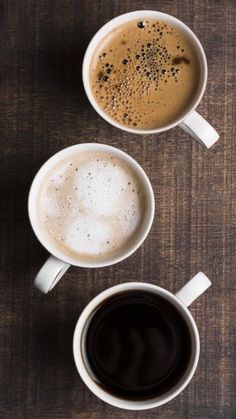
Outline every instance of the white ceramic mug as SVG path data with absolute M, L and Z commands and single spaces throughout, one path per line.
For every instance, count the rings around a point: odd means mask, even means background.
M 136 251 L 142 244 L 149 232 L 153 221 L 155 206 L 154 196 L 151 184 L 146 174 L 139 164 L 130 156 L 126 153 L 114 147 L 105 144 L 89 143 L 76 145 L 63 149 L 50 158 L 39 170 L 34 179 L 30 190 L 28 202 L 28 209 L 30 221 L 33 229 L 38 239 L 44 247 L 48 250 L 51 255 L 39 272 L 35 279 L 35 284 L 42 292 L 46 293 L 52 289 L 71 265 L 88 268 L 95 268 L 109 266 L 119 262 L 126 258 Z M 48 239 L 45 233 L 42 229 L 40 225 L 37 213 L 37 205 L 40 188 L 46 176 L 55 165 L 65 158 L 79 152 L 107 152 L 119 158 L 128 164 L 134 170 L 141 182 L 146 193 L 147 206 L 139 233 L 134 241 L 119 255 L 104 262 L 92 261 L 88 263 L 82 260 L 76 259 L 65 254 L 53 245 Z
M 211 285 L 210 281 L 204 273 L 200 272 L 195 276 L 189 282 L 174 295 L 170 292 L 153 284 L 135 282 L 125 283 L 114 286 L 104 291 L 94 298 L 85 308 L 80 316 L 74 331 L 73 346 L 73 352 L 76 366 L 79 373 L 84 382 L 93 393 L 102 400 L 114 406 L 125 409 L 132 410 L 143 410 L 156 407 L 166 403 L 178 395 L 188 384 L 192 378 L 198 364 L 200 349 L 200 343 L 198 330 L 194 320 L 187 307 Z M 92 373 L 87 362 L 85 347 L 86 331 L 88 327 L 89 323 L 97 308 L 109 297 L 127 290 L 139 290 L 148 291 L 161 296 L 175 306 L 175 307 L 183 316 L 188 326 L 192 342 L 191 347 L 191 355 L 189 363 L 185 372 L 178 383 L 173 386 L 170 390 L 158 397 L 141 401 L 129 400 L 116 397 L 106 391 L 104 387 L 96 379 Z
M 188 133 L 199 142 L 209 148 L 218 140 L 219 136 L 213 127 L 201 116 L 195 111 L 205 91 L 207 79 L 207 63 L 205 54 L 202 45 L 194 33 L 182 22 L 176 18 L 170 15 L 156 11 L 144 10 L 127 13 L 119 16 L 111 20 L 102 27 L 94 36 L 89 44 L 84 57 L 82 72 L 84 88 L 90 102 L 99 115 L 112 125 L 128 132 L 139 134 L 157 134 L 178 126 Z M 184 115 L 177 119 L 172 121 L 172 123 L 163 127 L 155 129 L 138 129 L 127 127 L 119 123 L 110 117 L 103 110 L 98 104 L 92 92 L 90 81 L 90 71 L 91 61 L 94 53 L 105 36 L 115 28 L 127 22 L 136 19 L 153 19 L 162 20 L 174 25 L 184 32 L 186 36 L 190 39 L 197 53 L 201 70 L 198 88 L 194 99 L 187 110 Z

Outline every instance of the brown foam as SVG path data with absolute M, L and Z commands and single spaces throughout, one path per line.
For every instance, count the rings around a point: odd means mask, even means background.
M 111 259 L 125 252 L 134 242 L 142 227 L 146 209 L 146 194 L 142 181 L 133 169 L 124 161 L 108 153 L 85 152 L 87 153 L 78 153 L 71 157 L 64 159 L 50 170 L 41 187 L 38 204 L 38 214 L 40 223 L 48 238 L 57 249 L 69 256 L 89 262 Z
M 153 129 L 165 126 L 175 120 L 184 113 L 194 98 L 199 83 L 200 69 L 198 58 L 193 46 L 184 33 L 174 26 L 161 21 L 150 19 L 142 22 L 135 20 L 122 25 L 111 32 L 101 42 L 92 59 L 90 73 L 90 81 L 94 95 L 100 107 L 111 117 L 123 125 L 139 129 Z

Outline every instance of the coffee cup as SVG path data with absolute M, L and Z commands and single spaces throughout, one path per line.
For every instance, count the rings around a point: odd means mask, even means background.
M 128 132 L 136 134 L 158 134 L 178 126 L 199 142 L 209 148 L 215 144 L 219 137 L 216 131 L 196 110 L 206 88 L 207 76 L 208 71 L 206 57 L 202 45 L 194 33 L 181 21 L 170 15 L 156 11 L 142 10 L 123 14 L 111 20 L 99 29 L 92 39 L 87 48 L 84 58 L 82 71 L 84 88 L 90 103 L 101 117 L 114 126 Z M 138 127 L 140 119 L 143 117 L 140 102 L 148 97 L 147 91 L 152 89 L 155 93 L 153 86 L 160 73 L 167 73 L 160 75 L 167 78 L 162 83 L 165 98 L 169 97 L 169 104 L 175 103 L 179 106 L 178 94 L 171 96 L 174 86 L 165 92 L 174 76 L 176 82 L 178 81 L 177 72 L 181 73 L 180 64 L 182 60 L 185 66 L 190 62 L 186 57 L 177 54 L 180 49 L 176 51 L 177 56 L 170 61 L 170 56 L 161 39 L 155 39 L 156 44 L 148 43 L 146 49 L 145 44 L 138 54 L 129 47 L 127 52 L 129 56 L 118 63 L 125 68 L 124 77 L 119 74 L 117 81 L 114 75 L 113 61 L 117 50 L 119 61 L 121 48 L 126 48 L 123 44 L 127 43 L 131 33 L 129 27 L 127 39 L 114 46 L 116 51 L 108 50 L 99 56 L 100 62 L 98 68 L 91 70 L 94 56 L 99 52 L 104 41 L 111 34 L 114 38 L 114 33 L 118 32 L 119 28 L 132 22 L 136 22 L 140 28 L 140 33 L 144 33 L 147 20 L 160 22 L 181 33 L 186 39 L 187 44 L 191 44 L 190 53 L 194 51 L 199 73 L 194 92 L 187 101 L 185 107 L 158 126 L 144 124 Z M 140 74 L 145 57 L 149 57 L 147 63 L 143 68 L 142 78 L 138 82 L 143 83 L 143 91 L 139 90 L 139 85 L 134 86 L 134 72 L 130 81 L 127 81 L 129 66 Z M 155 56 L 161 48 L 161 58 L 164 64 L 169 60 L 169 69 L 160 67 L 154 68 L 153 63 Z M 149 99 L 145 106 L 149 115 L 163 105 L 153 105 Z M 135 106 L 129 101 L 133 94 L 138 108 L 136 118 L 132 120 Z M 91 71 L 97 73 L 93 89 L 91 78 Z M 162 112 L 165 117 L 168 110 L 164 102 Z M 149 32 L 156 31 L 155 24 L 149 26 Z M 187 74 L 186 83 L 191 79 L 191 75 Z M 122 113 L 122 119 L 113 116 Z M 159 38 L 161 32 L 156 32 Z M 112 76 L 115 81 L 111 84 Z M 178 44 L 175 48 L 182 48 Z M 156 95 L 152 97 L 158 99 Z M 167 34 L 169 38 L 169 29 Z
M 40 169 L 34 179 L 29 193 L 28 206 L 29 217 L 33 229 L 38 239 L 51 255 L 39 272 L 35 279 L 35 286 L 45 293 L 52 289 L 71 265 L 87 268 L 98 268 L 112 265 L 125 259 L 137 250 L 145 239 L 151 227 L 154 215 L 155 204 L 153 191 L 149 180 L 145 172 L 135 160 L 127 154 L 117 148 L 102 144 L 89 143 L 75 145 L 62 150 L 50 158 Z
M 188 309 L 189 305 L 212 284 L 204 273 L 200 272 L 182 287 L 175 295 L 165 289 L 152 284 L 135 282 L 125 283 L 111 287 L 98 295 L 87 305 L 80 316 L 75 328 L 73 342 L 73 351 L 76 367 L 82 379 L 88 388 L 100 399 L 116 407 L 131 410 L 143 410 L 160 406 L 168 402 L 178 395 L 188 385 L 194 374 L 198 363 L 200 350 L 200 343 L 198 330 L 194 320 Z M 178 362 L 173 359 L 167 372 L 168 387 L 165 388 L 163 380 L 157 386 L 151 397 L 146 396 L 141 399 L 139 395 L 140 385 L 153 386 L 156 364 L 160 370 L 169 361 L 165 354 L 170 344 L 172 349 L 174 340 L 168 337 L 163 328 L 155 331 L 156 323 L 148 324 L 154 319 L 147 314 L 142 318 L 142 310 L 138 305 L 138 310 L 132 305 L 127 317 L 127 306 L 122 306 L 114 320 L 114 311 L 109 310 L 108 314 L 109 334 L 103 324 L 107 322 L 104 309 L 101 315 L 97 313 L 107 306 L 112 306 L 114 299 L 119 298 L 122 302 L 122 295 L 129 295 L 129 293 L 142 295 L 136 301 L 139 305 L 143 295 L 152 296 L 151 306 L 155 305 L 155 298 L 162 301 L 162 311 L 173 311 L 177 327 L 181 322 L 185 323 L 185 332 L 181 332 L 185 339 L 181 341 L 178 336 L 177 340 L 183 342 L 176 350 L 183 353 L 185 358 L 181 360 L 181 365 L 186 364 L 184 368 L 174 375 L 174 371 L 178 368 Z M 101 374 L 99 378 L 93 367 L 94 362 L 98 364 L 106 363 L 104 369 L 99 364 Z M 139 380 L 135 387 L 137 394 L 133 391 L 133 398 L 128 391 L 133 386 L 137 376 Z M 149 350 L 153 343 L 150 339 L 150 333 L 155 335 L 154 347 Z M 157 320 L 158 328 L 162 321 L 157 312 Z M 107 377 L 112 376 L 112 385 L 108 385 Z M 91 323 L 92 325 L 92 334 L 96 333 L 96 339 L 91 339 Z M 95 355 L 90 353 L 94 348 L 98 351 Z M 116 302 L 115 310 L 120 309 Z M 117 318 L 122 323 L 117 325 Z M 118 385 L 113 382 L 119 379 Z M 153 358 L 153 366 L 152 364 L 149 358 Z M 129 334 L 124 335 L 123 329 Z M 99 340 L 100 333 L 103 343 Z

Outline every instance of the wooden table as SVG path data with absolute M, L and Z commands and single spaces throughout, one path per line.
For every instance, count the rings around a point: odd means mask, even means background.
M 41 0 L 2 0 L 0 4 L 1 27 L 0 77 L 1 85 L 1 108 L 0 113 L 1 149 L 0 181 L 1 185 L 1 229 L 0 358 L 0 418 L 59 419 L 148 418 L 173 419 L 232 419 L 236 417 L 236 327 L 236 179 L 235 104 L 236 86 L 234 77 L 236 61 L 235 45 L 236 5 L 235 0 L 174 0 L 157 1 Z M 83 308 L 97 294 L 108 287 L 126 281 L 145 281 L 160 285 L 174 292 L 200 270 L 204 271 L 212 280 L 213 286 L 191 306 L 191 311 L 199 328 L 201 341 L 201 354 L 198 369 L 191 383 L 179 397 L 161 408 L 139 413 L 118 410 L 100 401 L 85 387 L 76 370 L 72 356 L 72 338 L 74 326 Z M 133 156 L 145 169 L 153 185 L 156 201 L 156 214 L 152 229 L 143 246 L 131 257 L 116 266 L 94 270 L 71 268 L 65 277 L 49 296 L 41 295 L 33 286 L 33 278 L 48 255 L 33 235 L 27 216 L 27 196 L 32 179 L 43 162 L 63 147 L 87 141 L 102 142 L 119 147 Z M 203 44 L 208 59 L 209 73 L 207 88 L 198 110 L 220 131 L 220 141 L 210 150 L 205 149 L 178 128 L 158 136 L 141 136 L 125 133 L 109 125 L 96 114 L 86 98 L 81 82 L 81 62 L 86 47 L 92 36 L 100 26 L 115 16 L 132 10 L 144 8 L 165 11 L 181 19 L 193 29 Z

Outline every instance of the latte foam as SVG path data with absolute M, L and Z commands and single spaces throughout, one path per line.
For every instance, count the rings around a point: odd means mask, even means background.
M 61 251 L 67 255 L 82 260 L 102 261 L 120 254 L 134 240 L 140 228 L 144 216 L 146 195 L 141 181 L 138 176 L 128 164 L 119 158 L 107 153 L 88 152 L 84 153 L 78 153 L 73 156 L 62 161 L 51 169 L 41 187 L 39 197 L 38 210 L 40 222 L 50 241 Z

